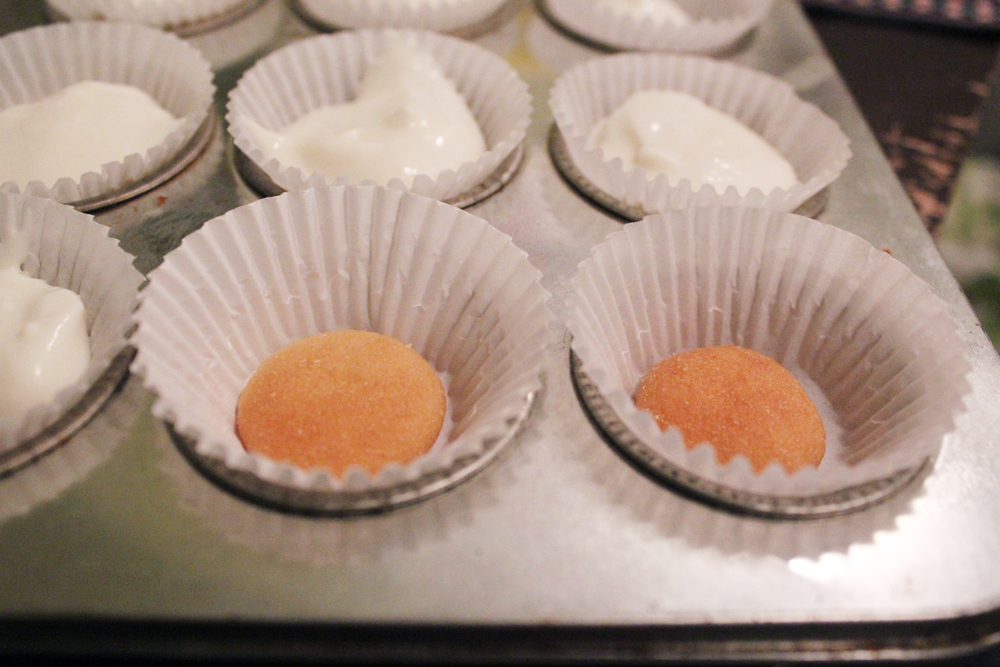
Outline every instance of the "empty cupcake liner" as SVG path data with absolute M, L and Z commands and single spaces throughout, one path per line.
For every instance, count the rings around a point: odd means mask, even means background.
M 582 264 L 574 280 L 568 325 L 581 367 L 624 426 L 626 437 L 638 439 L 651 454 L 649 468 L 664 463 L 681 472 L 676 478 L 706 481 L 729 490 L 783 500 L 808 498 L 840 491 L 879 494 L 882 488 L 913 476 L 935 456 L 963 406 L 968 392 L 966 346 L 944 303 L 904 265 L 851 233 L 800 216 L 761 209 L 704 207 L 651 216 L 610 235 Z M 789 474 L 777 463 L 756 474 L 743 456 L 719 466 L 710 444 L 688 450 L 676 428 L 661 433 L 650 413 L 637 409 L 632 398 L 641 379 L 657 362 L 673 354 L 698 347 L 732 344 L 748 347 L 776 359 L 798 377 L 821 413 L 827 433 L 827 452 L 820 466 Z
M 445 170 L 435 178 L 430 175 L 417 175 L 408 191 L 441 200 L 458 198 L 486 180 L 503 165 L 521 143 L 530 121 L 532 107 L 527 85 L 505 61 L 485 49 L 459 39 L 428 32 L 384 30 L 365 30 L 354 32 L 320 36 L 298 42 L 273 53 L 261 60 L 243 76 L 230 95 L 227 116 L 229 131 L 237 147 L 279 187 L 289 191 L 329 184 L 321 173 L 304 174 L 298 167 L 282 165 L 275 159 L 267 158 L 245 127 L 247 118 L 275 132 L 314 109 L 351 100 L 369 63 L 382 52 L 388 39 L 411 38 L 421 47 L 428 50 L 465 99 L 482 130 L 488 149 L 476 162 L 466 162 L 457 171 Z M 406 189 L 401 180 L 393 179 L 387 187 Z M 336 185 L 347 185 L 350 179 L 341 176 L 331 182 Z
M 299 10 L 310 20 L 331 29 L 392 28 L 403 28 L 427 30 L 442 32 L 456 32 L 483 22 L 499 12 L 507 0 L 295 0 Z
M 241 490 L 248 475 L 270 486 L 254 499 L 278 504 L 298 491 L 298 499 L 289 499 L 285 508 L 334 513 L 380 509 L 422 497 L 421 489 L 443 490 L 511 437 L 512 424 L 521 424 L 540 387 L 541 357 L 553 342 L 548 297 L 526 255 L 488 223 L 453 207 L 420 196 L 375 186 L 334 186 L 287 193 L 236 209 L 192 233 L 151 275 L 135 317 L 139 326 L 132 340 L 138 351 L 133 367 L 157 396 L 152 412 L 188 441 L 198 466 L 217 477 L 227 469 Z M 368 330 L 388 334 L 412 346 L 444 377 L 450 411 L 441 437 L 429 453 L 408 465 L 390 465 L 372 477 L 359 467 L 350 468 L 341 480 L 323 469 L 304 470 L 245 451 L 234 430 L 235 405 L 243 386 L 263 359 L 290 342 L 319 332 L 340 329 Z
M 264 0 L 162 0 L 148 1 L 126 0 L 46 0 L 47 6 L 59 16 L 74 20 L 100 20 L 147 25 L 167 29 L 177 29 L 234 13 L 242 9 L 260 4 Z
M 625 54 L 594 59 L 568 70 L 554 84 L 549 101 L 553 114 L 574 165 L 590 183 L 627 208 L 635 208 L 647 214 L 696 206 L 721 205 L 744 205 L 791 212 L 838 178 L 851 156 L 849 141 L 837 123 L 819 109 L 797 97 L 792 86 L 776 78 L 742 66 L 701 57 L 657 54 Z M 625 172 L 620 159 L 605 161 L 602 149 L 588 147 L 588 136 L 594 126 L 639 90 L 679 90 L 701 99 L 704 103 L 735 118 L 769 142 L 794 167 L 799 183 L 787 189 L 777 187 L 766 193 L 754 187 L 744 197 L 732 186 L 721 194 L 708 184 L 695 191 L 687 178 L 672 184 L 665 174 L 649 180 L 641 166 Z
M 618 49 L 703 54 L 718 52 L 730 46 L 761 22 L 773 6 L 773 0 L 729 0 L 725 2 L 710 2 L 703 0 L 674 0 L 692 19 L 689 24 L 679 25 L 667 22 L 659 22 L 650 16 L 641 16 L 625 8 L 617 9 L 609 3 L 573 0 L 542 0 L 543 11 L 555 22 L 570 32 L 591 41 Z
M 19 420 L 0 417 L 0 465 L 5 470 L 11 460 L 20 465 L 39 454 L 38 448 L 54 446 L 73 434 L 63 428 L 52 438 L 32 441 L 59 422 L 63 416 L 79 410 L 81 403 L 98 383 L 109 385 L 98 397 L 91 395 L 89 400 L 106 399 L 127 371 L 127 361 L 121 363 L 119 356 L 129 351 L 126 340 L 134 327 L 131 318 L 137 299 L 137 291 L 144 278 L 132 265 L 133 258 L 119 247 L 117 241 L 108 237 L 108 228 L 93 221 L 92 217 L 50 200 L 0 193 L 0 243 L 18 234 L 27 242 L 27 256 L 20 269 L 27 275 L 78 293 L 84 304 L 90 341 L 91 361 L 78 381 L 64 389 L 50 402 L 31 409 Z M 106 372 L 114 365 L 120 367 L 118 378 L 106 378 Z M 89 418 L 98 406 L 91 405 L 86 412 Z M 76 419 L 71 426 L 78 429 L 84 422 Z M 31 451 L 20 451 L 30 444 Z
M 135 86 L 145 91 L 176 117 L 184 119 L 183 123 L 162 142 L 141 155 L 137 153 L 101 166 L 101 173 L 69 174 L 49 186 L 37 180 L 23 185 L 24 194 L 70 203 L 96 199 L 124 189 L 146 178 L 168 163 L 190 143 L 207 118 L 214 94 L 210 67 L 196 50 L 177 37 L 150 27 L 118 23 L 80 21 L 38 27 L 10 34 L 0 39 L 0 108 L 39 100 L 79 81 L 96 80 Z M 13 181 L 0 185 L 1 192 L 22 192 L 22 186 Z

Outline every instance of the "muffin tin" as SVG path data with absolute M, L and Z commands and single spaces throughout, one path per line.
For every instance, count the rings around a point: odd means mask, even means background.
M 139 327 L 130 342 L 138 349 L 134 368 L 157 397 L 152 412 L 171 424 L 186 455 L 201 469 L 244 496 L 281 509 L 320 514 L 347 514 L 386 510 L 442 492 L 479 471 L 521 430 L 543 387 L 538 363 L 553 343 L 553 316 L 545 305 L 549 298 L 523 251 L 485 221 L 429 198 L 375 186 L 334 186 L 289 193 L 244 206 L 211 221 L 185 239 L 150 276 L 135 316 Z M 342 476 L 320 469 L 305 469 L 246 451 L 236 434 L 234 421 L 239 393 L 264 359 L 298 339 L 335 329 L 358 329 L 390 335 L 418 352 L 440 374 L 449 402 L 444 425 L 430 450 L 406 465 L 392 464 L 374 474 L 350 466 Z
M 818 519 L 784 521 L 738 514 L 676 492 L 637 468 L 604 440 L 575 393 L 568 335 L 560 324 L 555 332 L 563 341 L 540 362 L 546 386 L 500 458 L 448 491 L 382 514 L 349 518 L 307 517 L 250 503 L 186 459 L 169 428 L 150 413 L 151 393 L 134 396 L 136 377 L 64 448 L 0 481 L 0 503 L 17 483 L 38 503 L 5 513 L 0 528 L 0 652 L 24 654 L 64 652 L 170 656 L 400 658 L 421 654 L 446 659 L 690 658 L 747 661 L 948 656 L 990 645 L 1000 624 L 1000 564 L 995 557 L 1000 532 L 999 419 L 993 399 L 1000 391 L 1000 362 L 795 1 L 779 0 L 762 24 L 726 57 L 779 77 L 835 119 L 849 136 L 854 157 L 829 189 L 820 220 L 854 232 L 905 264 L 946 302 L 973 364 L 965 410 L 936 457 L 871 506 Z M 623 224 L 569 186 L 551 161 L 546 144 L 552 123 L 545 97 L 559 71 L 599 54 L 550 25 L 531 3 L 520 3 L 514 16 L 478 41 L 508 58 L 531 85 L 536 113 L 526 139 L 523 166 L 505 186 L 469 210 L 511 236 L 539 271 L 556 317 L 566 322 L 569 282 L 594 245 Z M 216 131 L 202 154 L 176 177 L 145 194 L 97 214 L 145 273 L 206 221 L 259 197 L 235 169 L 233 147 Z M 60 494 L 38 466 L 81 443 L 124 428 L 129 432 Z M 290 14 L 273 46 L 313 33 Z M 244 65 L 218 71 L 216 81 L 234 83 Z

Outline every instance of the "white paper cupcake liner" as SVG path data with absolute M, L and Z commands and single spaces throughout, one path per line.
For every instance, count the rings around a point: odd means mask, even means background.
M 299 8 L 309 19 L 330 29 L 403 28 L 427 30 L 439 32 L 453 32 L 481 23 L 496 14 L 508 0 L 426 0 L 419 2 L 408 0 L 295 0 Z
M 190 142 L 207 117 L 214 94 L 210 67 L 197 51 L 177 37 L 147 26 L 101 22 L 71 22 L 38 27 L 10 34 L 0 39 L 0 108 L 31 102 L 56 93 L 71 84 L 86 80 L 97 80 L 135 86 L 145 91 L 176 117 L 184 119 L 183 123 L 162 142 L 144 153 L 123 156 L 121 161 L 102 165 L 100 173 L 68 174 L 50 187 L 37 180 L 24 186 L 24 194 L 70 203 L 94 199 L 123 189 L 149 176 L 165 165 Z M 0 186 L 2 192 L 21 192 L 18 183 L 8 182 Z
M 761 22 L 773 6 L 773 0 L 728 0 L 724 2 L 714 2 L 703 0 L 673 0 L 693 18 L 689 24 L 681 26 L 656 21 L 650 17 L 640 18 L 594 1 L 566 0 L 543 0 L 543 9 L 548 16 L 571 33 L 600 44 L 624 50 L 659 51 L 702 54 L 716 53 L 730 46 Z
M 632 435 L 676 470 L 729 489 L 780 498 L 817 496 L 883 480 L 908 469 L 918 469 L 935 456 L 969 393 L 967 349 L 945 304 L 905 266 L 851 233 L 799 216 L 760 209 L 705 207 L 651 216 L 610 235 L 583 264 L 574 279 L 568 326 L 573 336 L 572 347 L 586 373 Z M 820 466 L 789 474 L 777 463 L 756 475 L 745 457 L 737 457 L 725 466 L 718 465 L 710 445 L 687 450 L 677 429 L 661 433 L 651 415 L 636 408 L 632 397 L 642 377 L 661 359 L 698 346 L 741 345 L 772 357 L 798 376 L 823 416 L 828 438 L 826 454 Z
M 792 211 L 834 181 L 844 169 L 851 155 L 848 139 L 836 122 L 813 105 L 799 99 L 791 86 L 775 77 L 738 65 L 702 57 L 654 54 L 626 54 L 593 59 L 565 72 L 554 84 L 550 97 L 550 106 L 573 163 L 592 184 L 627 207 L 638 207 L 647 214 L 696 206 L 719 205 L 743 205 L 768 208 L 778 211 Z M 662 173 L 649 181 L 641 166 L 625 172 L 620 159 L 605 161 L 602 149 L 588 148 L 587 139 L 592 128 L 638 90 L 679 90 L 701 99 L 704 103 L 735 118 L 769 142 L 794 167 L 799 183 L 787 189 L 777 187 L 766 193 L 755 187 L 742 197 L 734 186 L 720 194 L 708 183 L 695 192 L 688 178 L 672 184 Z
M 231 13 L 242 6 L 259 4 L 260 0 L 155 0 L 151 1 L 123 0 L 46 0 L 48 6 L 61 16 L 74 20 L 99 20 L 148 25 L 168 29 L 174 29 L 186 26 Z
M 249 119 L 270 130 L 277 131 L 315 108 L 351 101 L 369 63 L 382 53 L 387 39 L 410 38 L 429 52 L 466 100 L 483 133 L 488 149 L 477 161 L 464 163 L 457 171 L 447 170 L 436 176 L 418 174 L 408 191 L 444 201 L 458 197 L 489 178 L 522 142 L 531 117 L 531 99 L 527 85 L 505 61 L 486 50 L 466 41 L 434 33 L 386 30 L 364 30 L 306 39 L 275 52 L 260 61 L 246 73 L 230 94 L 227 116 L 229 131 L 236 145 L 278 186 L 286 190 L 299 190 L 327 184 L 346 185 L 350 181 L 344 176 L 330 182 L 320 173 L 305 174 L 297 167 L 282 165 L 275 159 L 267 157 L 246 129 L 245 122 Z M 398 189 L 406 189 L 401 180 L 394 179 L 386 186 Z
M 376 493 L 388 499 L 393 489 L 441 483 L 441 472 L 472 465 L 510 432 L 511 421 L 523 420 L 527 399 L 540 389 L 540 359 L 552 342 L 549 328 L 553 320 L 538 273 L 505 234 L 459 209 L 423 197 L 375 186 L 336 186 L 289 193 L 250 204 L 211 221 L 191 235 L 150 274 L 150 284 L 142 293 L 133 342 L 138 351 L 133 367 L 157 395 L 152 413 L 172 424 L 176 432 L 194 442 L 194 454 L 207 462 L 288 490 L 331 495 Z M 370 330 L 390 335 L 412 346 L 446 378 L 450 418 L 432 451 L 408 465 L 390 465 L 372 478 L 359 467 L 349 469 L 341 480 L 324 469 L 305 470 L 244 451 L 234 429 L 236 401 L 245 384 L 263 359 L 282 347 L 305 336 L 336 329 Z M 337 512 L 353 508 L 335 503 Z
M 127 339 L 133 328 L 131 317 L 137 302 L 137 291 L 144 278 L 132 265 L 133 257 L 118 247 L 117 241 L 108 237 L 108 228 L 93 221 L 92 217 L 49 200 L 0 193 L 0 243 L 15 233 L 23 235 L 27 242 L 28 256 L 20 268 L 28 276 L 41 279 L 52 285 L 71 290 L 79 294 L 84 304 L 90 341 L 91 361 L 78 381 L 59 392 L 53 401 L 31 408 L 20 421 L 0 417 L 0 456 L 10 455 L 28 440 L 40 434 L 76 406 L 126 347 Z M 61 433 L 63 440 L 71 434 Z
M 438 544 L 468 525 L 469 521 L 496 506 L 501 490 L 517 481 L 508 460 L 531 456 L 523 449 L 507 452 L 505 464 L 491 468 L 489 474 L 475 477 L 444 499 L 450 510 L 443 512 L 437 502 L 419 503 L 375 515 L 367 515 L 364 521 L 346 521 L 272 511 L 255 503 L 247 503 L 193 469 L 169 437 L 158 429 L 154 441 L 160 456 L 157 466 L 173 483 L 178 499 L 178 506 L 190 513 L 205 526 L 231 543 L 290 562 L 308 563 L 316 566 L 379 561 L 394 553 L 409 553 Z

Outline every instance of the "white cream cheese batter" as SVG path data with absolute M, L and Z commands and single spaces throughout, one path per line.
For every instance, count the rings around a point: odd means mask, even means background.
M 125 157 L 135 153 L 141 154 L 160 143 L 183 122 L 164 109 L 149 95 L 136 87 L 99 81 L 83 81 L 71 85 L 55 94 L 30 103 L 9 107 L 0 111 L 0 183 L 14 181 L 23 189 L 28 182 L 38 180 L 51 188 L 60 177 L 69 177 L 77 180 L 86 172 L 100 172 L 102 164 L 123 161 Z
M 464 163 L 478 160 L 487 148 L 482 133 L 472 113 L 453 83 L 445 77 L 430 54 L 404 38 L 389 42 L 384 52 L 371 63 L 363 78 L 356 98 L 351 102 L 318 108 L 275 133 L 248 119 L 244 126 L 268 158 L 276 158 L 283 167 L 298 166 L 307 176 L 315 172 L 323 173 L 330 181 L 343 175 L 355 184 L 368 179 L 382 186 L 397 177 L 409 188 L 417 174 L 426 174 L 435 179 L 445 169 L 456 170 Z
M 729 115 L 712 108 L 693 96 L 676 91 L 647 90 L 635 93 L 613 112 L 594 127 L 588 136 L 588 148 L 601 147 L 606 160 L 621 158 L 625 172 L 641 166 L 648 180 L 665 173 L 671 185 L 677 185 L 681 179 L 689 179 L 695 191 L 710 183 L 720 195 L 731 185 L 744 197 L 754 186 L 766 193 L 777 187 L 786 189 L 798 183 L 793 167 L 781 154 L 761 137 Z
M 638 20 L 649 18 L 657 25 L 670 24 L 677 26 L 683 26 L 691 23 L 691 16 L 682 8 L 670 0 L 598 0 L 598 6 L 611 8 L 618 16 L 627 15 Z
M 52 286 L 41 280 L 29 277 L 18 269 L 25 256 L 23 237 L 16 234 L 0 245 L 0 416 L 19 420 L 31 407 L 52 400 L 59 391 L 77 381 L 91 360 L 84 306 L 79 296 L 70 290 Z

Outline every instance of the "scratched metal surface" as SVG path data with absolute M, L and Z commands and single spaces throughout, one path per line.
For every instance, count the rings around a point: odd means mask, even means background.
M 803 14 L 793 0 L 779 0 L 764 25 L 724 56 L 781 77 L 839 121 L 851 139 L 854 158 L 830 192 L 821 220 L 854 231 L 910 266 L 948 303 L 971 347 L 973 392 L 955 433 L 948 437 L 932 472 L 871 509 L 832 519 L 784 522 L 736 516 L 678 496 L 634 470 L 598 436 L 573 393 L 566 342 L 545 363 L 546 390 L 526 431 L 482 474 L 441 496 L 383 515 L 350 520 L 305 518 L 265 510 L 228 494 L 196 473 L 173 446 L 165 427 L 149 414 L 150 397 L 135 379 L 69 444 L 0 484 L 0 620 L 27 622 L 61 619 L 299 622 L 340 626 L 346 623 L 459 624 L 630 627 L 710 624 L 724 629 L 714 641 L 738 642 L 725 656 L 740 659 L 741 624 L 765 622 L 794 624 L 944 620 L 945 634 L 987 636 L 964 625 L 971 616 L 1000 608 L 1000 409 L 1000 362 Z M 556 173 L 544 146 L 551 120 L 546 91 L 560 70 L 600 53 L 552 29 L 527 2 L 477 41 L 505 56 L 530 83 L 536 104 L 523 167 L 511 185 L 471 210 L 512 236 L 542 272 L 556 314 L 564 315 L 567 286 L 578 262 L 620 222 L 580 198 Z M 135 200 L 97 214 L 146 272 L 202 222 L 258 197 L 235 172 L 231 143 L 220 130 L 202 156 L 178 178 Z M 313 31 L 272 0 L 260 50 L 219 56 L 219 104 L 245 67 L 262 52 Z M 41 20 L 36 4 L 22 3 L 19 12 L 0 14 L 3 32 Z M 770 647 L 774 655 L 798 655 L 802 648 L 783 644 L 780 631 Z M 826 655 L 844 656 L 858 648 L 852 644 L 829 645 Z M 903 645 L 907 626 L 894 630 Z

